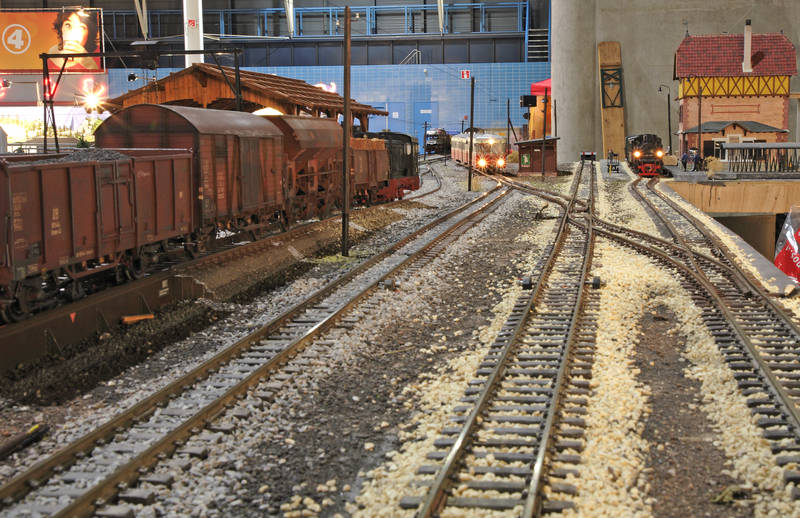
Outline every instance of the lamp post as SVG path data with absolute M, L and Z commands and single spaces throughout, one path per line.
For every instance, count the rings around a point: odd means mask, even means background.
M 667 97 L 667 106 L 668 124 L 668 128 L 669 150 L 671 154 L 673 152 L 672 147 L 672 142 L 671 119 L 671 94 L 669 86 L 662 84 L 658 87 L 658 92 L 661 93 L 662 89 L 666 89 Z

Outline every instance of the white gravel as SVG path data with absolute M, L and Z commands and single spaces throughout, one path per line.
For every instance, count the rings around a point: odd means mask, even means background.
M 421 465 L 429 463 L 425 456 L 434 449 L 433 443 L 441 429 L 448 424 L 453 408 L 470 380 L 474 378 L 476 368 L 483 359 L 490 345 L 505 322 L 521 292 L 520 285 L 512 280 L 503 280 L 497 287 L 503 298 L 492 310 L 494 317 L 491 324 L 473 333 L 475 349 L 454 359 L 434 373 L 422 377 L 418 383 L 409 387 L 404 391 L 412 398 L 406 404 L 419 410 L 411 422 L 412 430 L 400 434 L 403 445 L 391 461 L 382 465 L 367 473 L 369 479 L 356 502 L 365 507 L 360 510 L 356 504 L 347 509 L 357 518 L 413 516 L 413 511 L 403 512 L 398 508 L 401 497 L 420 492 L 409 484 L 416 478 L 415 472 Z M 527 257 L 520 257 L 520 267 L 529 272 L 536 264 L 544 247 L 552 241 L 556 220 L 547 220 L 532 227 L 530 231 L 516 238 L 522 242 L 531 243 L 531 250 Z M 528 197 L 521 202 L 539 205 L 542 203 Z M 475 516 L 489 516 L 493 513 L 476 511 Z M 475 245 L 480 246 L 480 235 L 474 235 Z M 502 217 L 501 210 L 496 216 Z
M 638 385 L 634 378 L 637 371 L 630 356 L 637 342 L 636 323 L 644 311 L 651 311 L 663 304 L 676 314 L 679 321 L 677 331 L 687 344 L 682 354 L 688 361 L 685 375 L 701 382 L 703 398 L 702 408 L 720 437 L 713 443 L 724 452 L 730 463 L 730 475 L 748 487 L 757 489 L 755 496 L 757 516 L 800 516 L 800 506 L 789 497 L 790 486 L 783 483 L 782 472 L 761 433 L 734 380 L 732 371 L 728 368 L 700 317 L 700 311 L 675 278 L 646 258 L 605 242 L 598 249 L 602 266 L 594 270 L 608 283 L 603 289 L 601 304 L 602 312 L 593 375 L 594 395 L 590 400 L 586 446 L 580 477 L 570 480 L 580 488 L 576 510 L 566 513 L 571 516 L 647 516 L 652 512 L 646 492 L 646 477 L 641 477 L 644 455 L 650 446 L 641 437 L 641 421 L 649 413 L 646 398 L 649 389 Z M 626 264 L 624 272 L 619 269 L 620 264 Z

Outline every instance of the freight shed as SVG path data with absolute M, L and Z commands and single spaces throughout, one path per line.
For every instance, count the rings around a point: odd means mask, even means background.
M 236 103 L 232 87 L 235 83 L 235 72 L 233 68 L 199 63 L 108 101 L 108 109 L 113 112 L 138 104 L 164 104 L 230 110 L 234 110 Z M 253 112 L 265 108 L 271 108 L 283 114 L 335 118 L 344 111 L 344 98 L 338 94 L 326 91 L 303 81 L 269 74 L 240 70 L 240 79 L 243 111 Z M 367 130 L 369 115 L 389 115 L 386 111 L 380 110 L 364 104 L 351 102 L 351 110 L 354 118 Z

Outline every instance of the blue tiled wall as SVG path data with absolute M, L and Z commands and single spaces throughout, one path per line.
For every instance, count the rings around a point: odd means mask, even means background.
M 391 115 L 370 120 L 370 130 L 387 128 L 420 136 L 425 119 L 434 127 L 443 127 L 451 132 L 459 132 L 464 115 L 469 115 L 470 81 L 461 79 L 461 70 L 468 70 L 475 79 L 475 126 L 487 128 L 506 128 L 506 100 L 511 99 L 511 121 L 518 130 L 526 122 L 522 116 L 523 110 L 519 106 L 519 96 L 530 93 L 530 84 L 549 78 L 549 63 L 474 63 L 470 64 L 437 64 L 354 66 L 351 73 L 352 97 L 359 102 L 386 109 Z M 340 95 L 343 89 L 341 66 L 319 67 L 256 67 L 249 70 L 299 79 L 312 84 L 335 82 Z M 142 75 L 142 70 L 111 69 L 109 75 L 111 98 L 120 95 L 131 89 L 142 86 L 141 81 L 132 83 L 127 82 L 127 75 L 132 72 Z M 157 75 L 162 78 L 174 70 L 162 70 Z

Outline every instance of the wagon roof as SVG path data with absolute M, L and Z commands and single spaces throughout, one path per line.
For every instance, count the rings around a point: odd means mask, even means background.
M 221 134 L 251 137 L 280 136 L 282 132 L 270 121 L 258 116 L 245 112 L 237 112 L 233 111 L 170 105 L 136 105 L 125 109 L 121 113 L 144 106 L 149 106 L 172 112 L 183 118 L 201 134 Z

